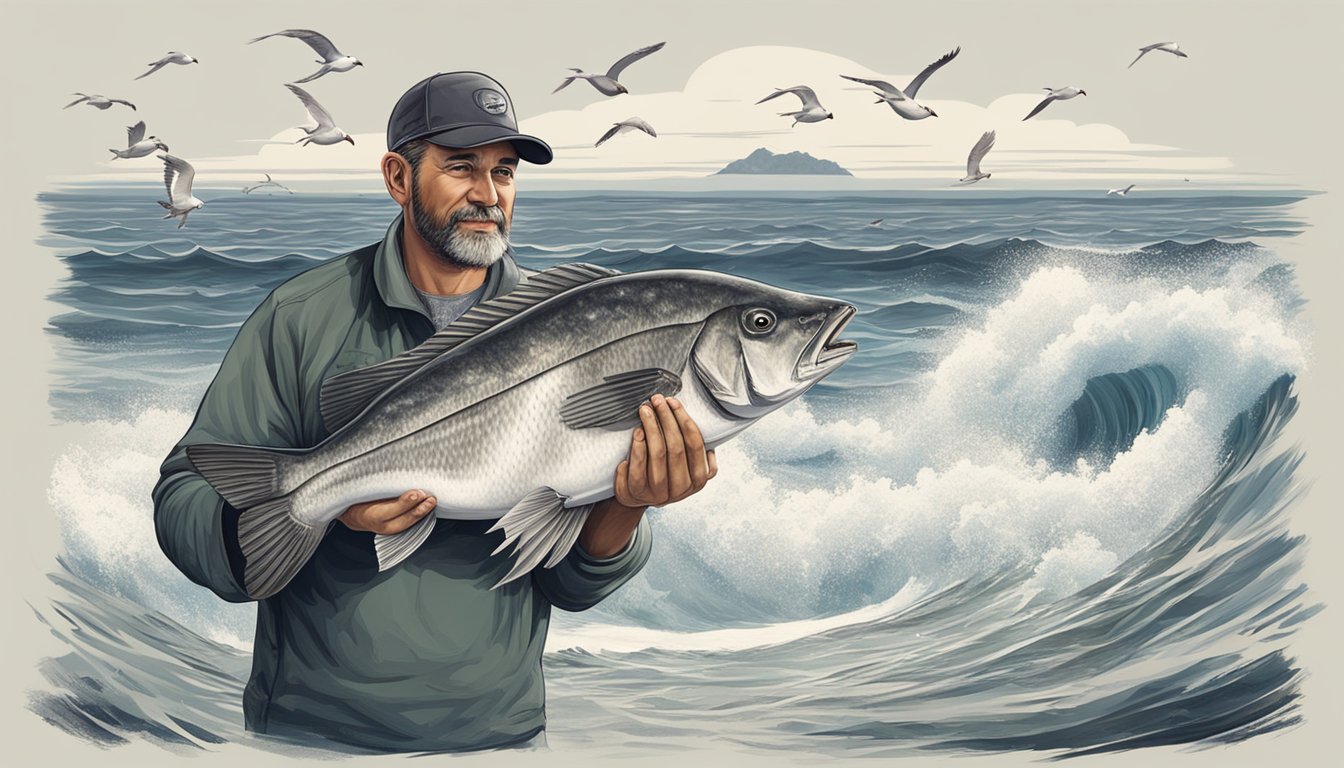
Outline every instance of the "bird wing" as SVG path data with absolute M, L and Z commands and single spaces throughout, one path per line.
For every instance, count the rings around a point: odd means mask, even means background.
M 842 75 L 840 77 L 865 84 L 879 89 L 884 92 L 887 96 L 895 100 L 906 100 L 907 94 L 900 89 L 888 82 L 880 80 L 872 80 L 849 76 Z
M 144 121 L 139 121 L 134 125 L 127 128 L 128 147 L 141 141 L 145 137 L 146 127 Z
M 165 162 L 164 179 L 169 198 L 174 207 L 181 208 L 186 206 L 192 196 L 191 188 L 195 173 L 195 169 L 189 162 L 168 154 L 158 156 Z
M 990 150 L 993 146 L 995 141 L 995 131 L 989 131 L 984 133 L 971 150 L 968 156 L 967 167 L 967 177 L 973 177 L 980 174 L 980 164 L 982 159 Z
M 1024 121 L 1039 113 L 1041 111 L 1049 104 L 1057 98 L 1053 95 L 1047 97 L 1036 106 L 1027 116 L 1023 118 Z
M 135 78 L 136 80 L 141 79 L 157 71 L 165 66 L 169 61 L 169 57 L 165 57 L 155 62 L 150 63 L 146 65 L 151 67 L 147 72 Z
M 616 123 L 607 131 L 603 135 L 594 145 L 596 147 L 600 145 L 616 135 L 620 131 L 623 126 L 621 123 Z
M 285 36 L 300 40 L 310 46 L 318 55 L 322 57 L 324 62 L 331 62 L 345 55 L 335 47 L 327 37 L 313 30 L 299 29 L 289 29 L 252 39 L 249 44 L 274 36 Z
M 110 102 L 115 103 L 122 104 L 129 107 L 134 111 L 136 111 L 136 108 L 134 104 L 128 101 L 119 99 L 109 99 Z
M 642 131 L 654 137 L 658 137 L 655 129 L 646 121 L 641 118 L 636 116 L 624 120 L 619 123 Z
M 272 180 L 268 173 L 264 173 L 265 178 L 266 182 L 264 183 L 272 183 Z
M 784 94 L 789 93 L 795 94 L 800 98 L 804 110 L 814 108 L 822 108 L 814 91 L 809 87 L 800 85 L 785 89 L 778 89 L 773 93 L 759 101 L 755 104 L 759 104 Z
M 66 105 L 63 109 L 76 105 L 89 100 L 90 96 L 77 92 L 72 95 L 78 95 L 82 97 Z
M 913 99 L 922 85 L 934 72 L 954 59 L 960 52 L 960 46 L 946 54 L 936 61 L 929 65 L 915 77 L 904 91 L 905 96 Z
M 318 124 L 317 130 L 335 127 L 334 119 L 312 96 L 303 89 L 293 84 L 285 84 L 287 88 L 297 96 L 306 108 L 309 114 Z
M 621 72 L 632 63 L 653 53 L 663 48 L 665 41 L 639 49 L 625 56 L 612 65 L 607 72 L 606 76 L 614 80 L 618 80 Z
M 1133 65 L 1151 50 L 1151 47 L 1145 47 L 1140 49 L 1140 52 L 1137 57 L 1133 60 L 1129 66 L 1131 69 Z

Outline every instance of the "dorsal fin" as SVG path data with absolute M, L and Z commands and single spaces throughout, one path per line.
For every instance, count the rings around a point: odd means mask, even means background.
M 577 263 L 556 266 L 530 276 L 512 292 L 474 306 L 453 323 L 436 333 L 420 345 L 398 356 L 372 366 L 339 374 L 326 380 L 320 388 L 320 414 L 329 432 L 334 433 L 352 420 L 380 395 L 394 385 L 451 349 L 531 307 L 572 288 L 619 272 L 591 264 Z

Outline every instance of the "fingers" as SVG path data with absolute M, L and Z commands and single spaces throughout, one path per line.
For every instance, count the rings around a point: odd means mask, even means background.
M 675 419 L 684 447 L 684 460 L 689 485 L 676 500 L 683 498 L 702 489 L 710 477 L 709 460 L 705 450 L 703 436 L 698 426 L 678 400 L 670 397 L 667 402 Z
M 368 531 L 383 534 L 392 534 L 399 533 L 409 528 L 435 509 L 437 502 L 436 498 L 420 490 L 410 490 L 395 498 L 374 501 L 352 506 L 338 518 L 353 530 Z
M 648 478 L 647 474 L 648 454 L 645 427 L 640 427 L 633 430 L 628 462 L 623 462 L 627 467 L 626 474 L 628 478 L 625 484 L 631 500 L 643 500 L 648 498 Z M 626 500 L 621 500 L 623 504 L 628 504 Z M 641 421 L 643 407 L 641 405 Z
M 652 400 L 661 431 L 666 453 L 666 485 L 668 501 L 674 501 L 683 497 L 691 489 L 691 479 L 687 463 L 687 452 L 680 424 L 672 409 L 670 400 L 660 395 L 655 395 Z
M 614 496 L 618 503 L 627 506 L 639 506 L 637 499 L 632 498 L 629 486 L 629 473 L 630 461 L 626 460 L 621 462 L 616 469 L 614 483 Z
M 659 420 L 652 406 L 640 405 L 639 414 L 647 448 L 646 483 L 648 498 L 657 500 L 653 503 L 660 503 L 667 498 L 667 450 Z
M 718 468 L 715 450 L 712 449 L 706 452 L 706 456 L 709 470 L 708 478 L 711 479 L 717 475 Z
M 385 519 L 381 529 L 376 529 L 376 533 L 389 534 L 399 533 L 411 527 L 434 510 L 437 503 L 436 498 L 421 491 L 412 491 L 393 501 L 393 508 L 401 510 Z

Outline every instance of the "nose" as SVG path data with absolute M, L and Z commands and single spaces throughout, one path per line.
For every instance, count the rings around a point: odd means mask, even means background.
M 483 173 L 477 173 L 467 196 L 468 202 L 486 207 L 493 207 L 498 203 L 499 197 L 491 174 L 488 169 Z

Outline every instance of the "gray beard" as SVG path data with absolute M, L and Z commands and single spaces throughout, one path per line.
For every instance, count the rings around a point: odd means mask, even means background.
M 439 258 L 454 266 L 468 268 L 489 267 L 501 259 L 508 248 L 508 223 L 501 209 L 497 206 L 485 207 L 469 203 L 451 214 L 446 221 L 440 220 L 423 207 L 417 192 L 412 190 L 412 215 L 414 227 L 423 240 L 427 242 Z M 465 220 L 492 221 L 498 226 L 495 231 L 479 232 L 460 229 L 457 224 Z

